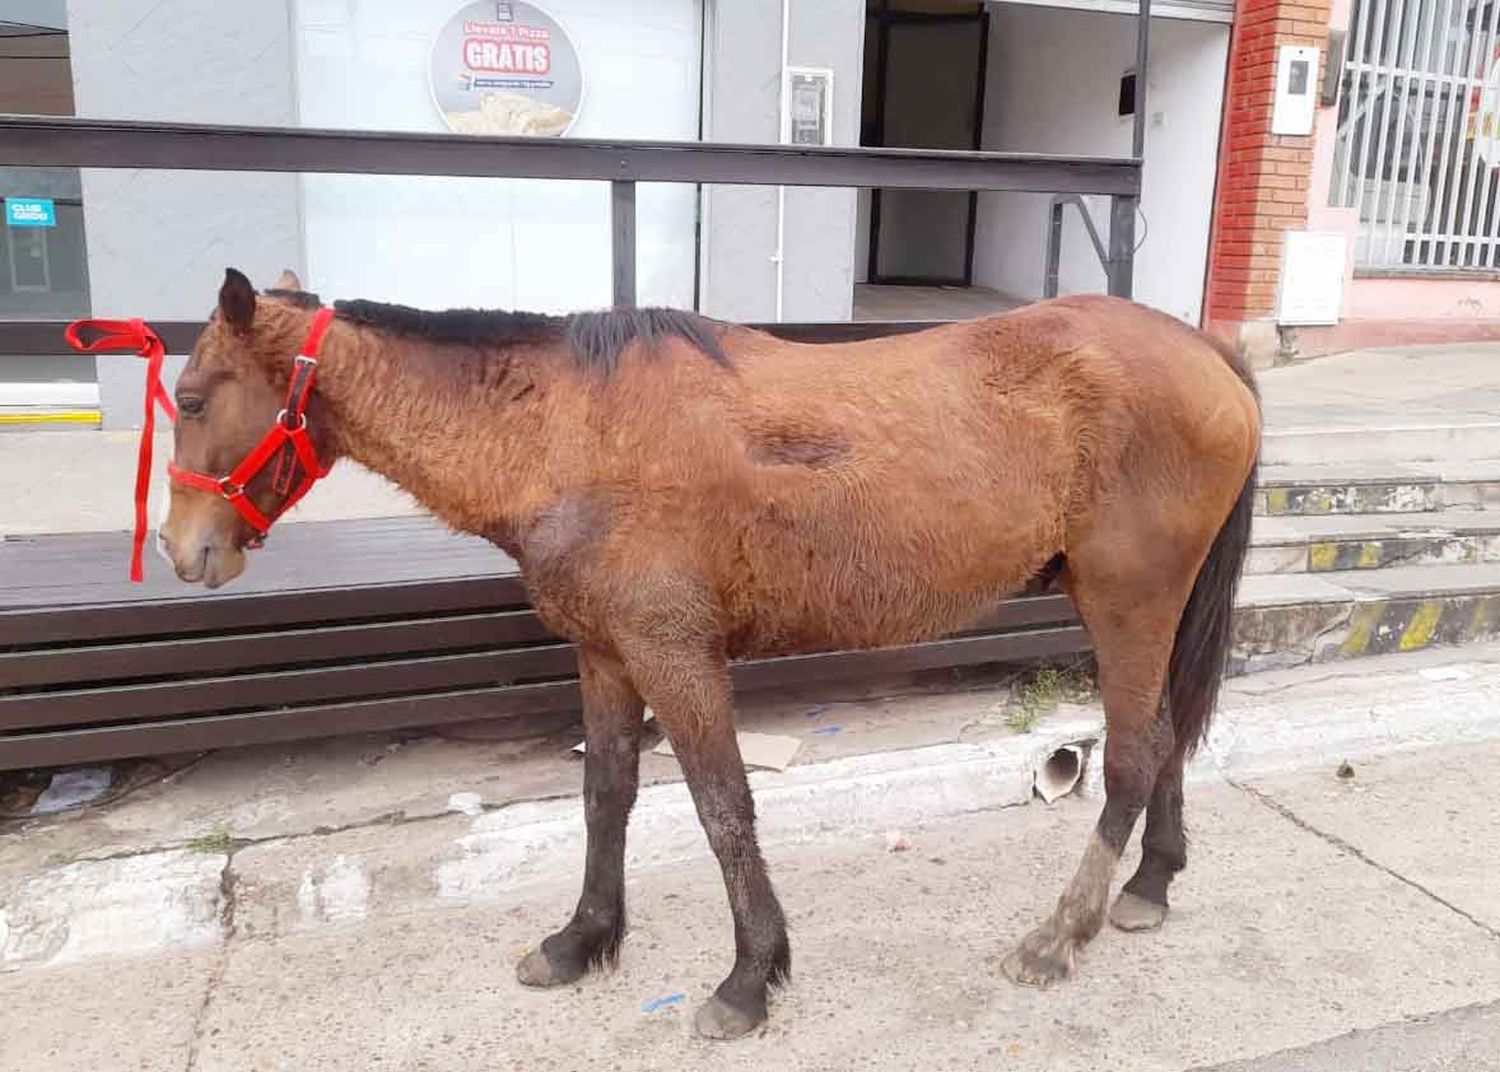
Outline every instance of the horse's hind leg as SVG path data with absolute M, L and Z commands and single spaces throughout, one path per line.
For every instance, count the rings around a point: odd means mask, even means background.
M 529 986 L 544 987 L 566 984 L 583 976 L 591 966 L 614 961 L 625 930 L 624 856 L 628 818 L 638 791 L 639 742 L 644 710 L 643 702 L 617 660 L 602 654 L 581 648 L 579 659 L 586 736 L 584 790 L 587 845 L 583 890 L 570 923 L 526 956 L 516 969 L 521 982 Z
M 1068 585 L 1089 630 L 1098 667 L 1107 728 L 1104 760 L 1105 804 L 1082 861 L 1050 918 L 1027 935 L 1003 963 L 1003 970 L 1014 982 L 1044 987 L 1071 975 L 1077 949 L 1096 935 L 1103 923 L 1109 890 L 1124 846 L 1157 781 L 1158 774 L 1173 749 L 1173 730 L 1162 697 L 1177 625 L 1191 585 L 1191 570 L 1139 570 L 1133 575 L 1108 567 L 1095 574 L 1081 556 L 1069 556 Z M 1129 551 L 1117 545 L 1096 561 L 1132 561 Z M 1175 572 L 1187 579 L 1180 583 L 1160 579 Z
M 1142 842 L 1142 858 L 1134 876 L 1127 882 L 1110 911 L 1109 920 L 1118 928 L 1128 931 L 1150 930 L 1160 926 L 1168 912 L 1168 888 L 1175 875 L 1186 865 L 1186 839 L 1183 824 L 1183 757 L 1180 750 L 1174 753 L 1158 776 L 1146 814 L 1146 827 Z

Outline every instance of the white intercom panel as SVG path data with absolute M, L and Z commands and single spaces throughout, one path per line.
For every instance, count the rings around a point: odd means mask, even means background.
M 1317 88 L 1319 49 L 1311 46 L 1288 46 L 1279 47 L 1272 121 L 1272 133 L 1278 135 L 1310 135 L 1313 130 Z

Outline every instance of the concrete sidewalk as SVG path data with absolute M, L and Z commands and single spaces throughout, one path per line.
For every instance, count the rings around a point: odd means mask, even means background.
M 1334 460 L 1324 439 L 1308 432 L 1349 433 L 1371 428 L 1416 426 L 1466 429 L 1458 441 L 1439 439 L 1446 461 L 1457 461 L 1456 450 L 1486 458 L 1500 458 L 1500 344 L 1466 344 L 1357 352 L 1262 372 L 1260 378 L 1268 434 L 1267 460 L 1305 464 Z M 0 433 L 0 535 L 124 530 L 131 524 L 137 438 L 133 433 L 82 431 Z M 288 521 L 394 516 L 420 512 L 406 496 L 380 478 L 347 463 L 290 515 Z M 171 437 L 162 436 L 156 449 L 157 479 L 153 497 L 160 492 Z M 1351 445 L 1357 456 L 1378 460 L 1378 442 L 1360 436 Z M 1393 439 L 1392 446 L 1400 455 L 1421 438 L 1410 433 Z
M 691 1011 L 726 971 L 732 940 L 721 883 L 670 761 L 654 756 L 632 827 L 631 928 L 619 970 L 556 993 L 526 992 L 513 981 L 513 961 L 567 917 L 582 861 L 578 766 L 563 741 L 515 743 L 384 737 L 215 754 L 105 808 L 0 831 L 0 1008 L 25 1029 L 0 1032 L 0 1068 L 264 1070 L 473 1069 L 1191 1069 L 1247 1060 L 1246 1070 L 1500 1068 L 1500 717 L 1500 644 L 1260 675 L 1231 682 L 1224 712 L 1188 787 L 1191 865 L 1174 890 L 1174 913 L 1160 934 L 1102 933 L 1069 983 L 1047 994 L 1011 987 L 997 967 L 1009 945 L 1048 909 L 1076 862 L 1098 810 L 1097 781 L 1049 808 L 1030 797 L 1029 766 L 1055 742 L 1098 737 L 1096 712 L 1067 707 L 1022 737 L 995 721 L 996 693 L 954 695 L 762 712 L 745 728 L 799 730 L 808 747 L 788 772 L 755 774 L 766 853 L 791 922 L 798 974 L 761 1034 L 735 1044 L 706 1044 L 691 1036 Z M 485 809 L 474 817 L 450 811 L 450 793 L 473 790 Z M 905 832 L 910 850 L 887 852 L 888 829 Z
M 1272 429 L 1364 427 L 1386 425 L 1486 424 L 1500 422 L 1500 343 L 1468 343 L 1437 346 L 1416 346 L 1351 352 L 1267 370 L 1258 374 L 1267 426 Z

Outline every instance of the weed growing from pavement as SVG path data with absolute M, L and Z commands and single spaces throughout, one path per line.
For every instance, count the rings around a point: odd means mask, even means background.
M 233 846 L 233 837 L 228 827 L 221 823 L 215 825 L 211 830 L 194 838 L 188 843 L 188 847 L 193 851 L 205 854 L 228 854 Z
M 1044 667 L 1039 669 L 1017 687 L 1003 714 L 1003 724 L 1017 734 L 1031 733 L 1042 716 L 1051 712 L 1063 701 L 1079 702 L 1092 698 L 1095 693 L 1094 683 L 1088 674 L 1076 669 L 1061 670 L 1054 667 Z

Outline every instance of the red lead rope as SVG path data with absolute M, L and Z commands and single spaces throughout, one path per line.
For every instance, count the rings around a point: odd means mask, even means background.
M 130 580 L 138 583 L 143 580 L 143 549 L 147 530 L 148 500 L 155 426 L 155 408 L 159 405 L 170 421 L 176 421 L 176 409 L 161 380 L 166 347 L 158 335 L 141 320 L 96 320 L 77 320 L 66 328 L 65 337 L 68 343 L 80 352 L 133 351 L 147 360 L 147 374 L 142 431 L 138 455 L 138 465 L 135 486 L 135 525 L 130 568 Z M 99 337 L 88 343 L 82 336 L 83 331 L 99 332 Z
M 321 464 L 307 430 L 305 409 L 314 384 L 322 338 L 333 316 L 333 309 L 321 307 L 315 315 L 291 375 L 284 409 L 260 441 L 229 475 L 220 477 L 184 470 L 169 461 L 168 470 L 171 481 L 225 498 L 255 534 L 249 546 L 260 546 L 273 523 L 303 497 L 331 469 Z M 140 319 L 124 321 L 108 320 L 81 320 L 68 325 L 64 338 L 79 352 L 132 351 L 148 359 L 144 417 L 135 489 L 135 526 L 130 569 L 131 582 L 142 582 L 156 405 L 175 423 L 177 411 L 161 380 L 165 351 L 163 341 Z M 247 485 L 275 458 L 271 489 L 283 498 L 279 507 L 267 516 L 246 494 Z M 91 342 L 81 336 L 86 330 L 100 335 Z M 300 465 L 301 479 L 293 483 L 295 472 Z

